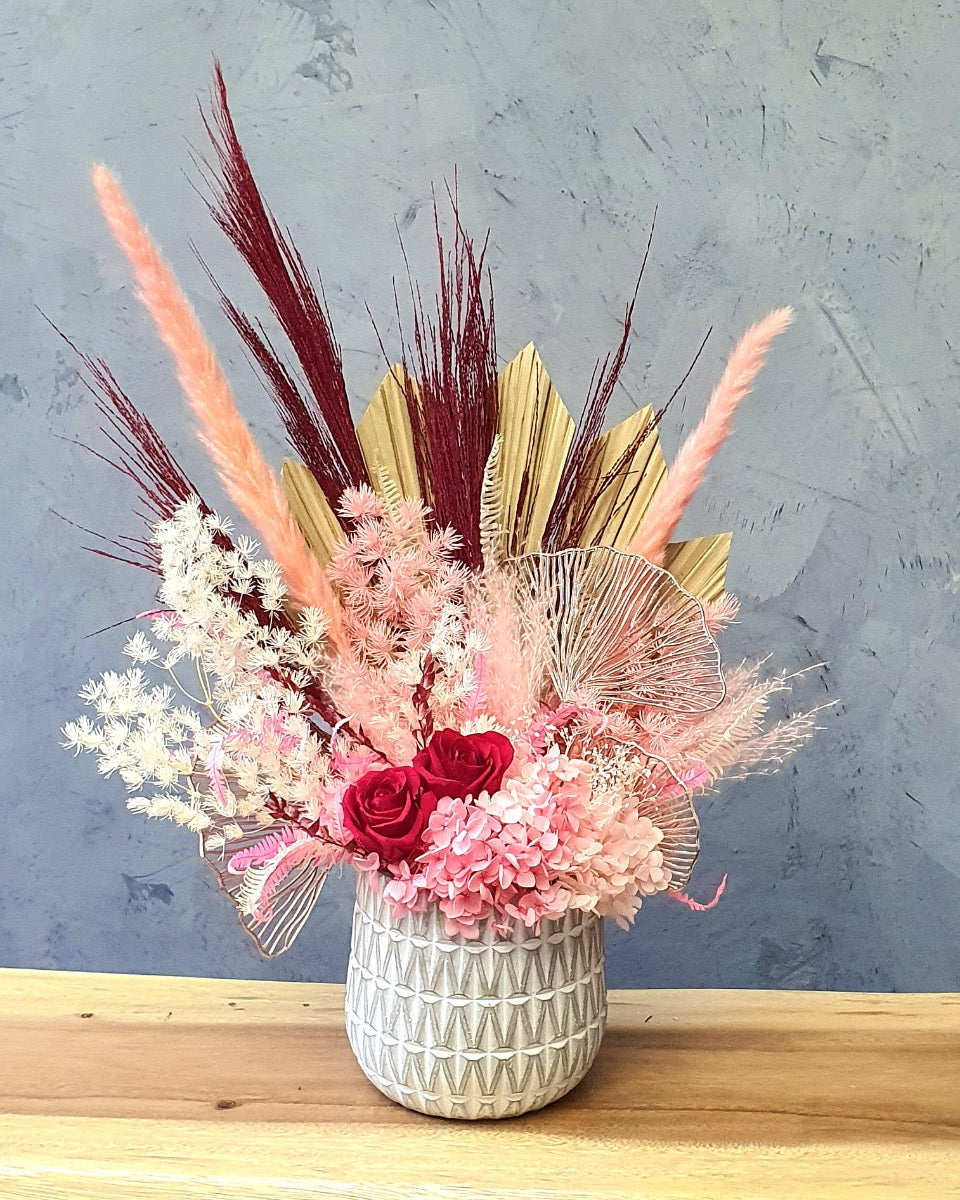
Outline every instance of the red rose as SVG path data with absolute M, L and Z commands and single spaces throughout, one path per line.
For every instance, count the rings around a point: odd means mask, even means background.
M 395 863 L 410 859 L 419 850 L 421 835 L 437 802 L 435 797 L 424 795 L 419 774 L 411 767 L 396 767 L 389 769 L 369 772 L 347 788 L 342 801 L 343 824 L 362 851 L 377 853 L 383 863 Z
M 492 731 L 466 735 L 447 729 L 436 732 L 426 747 L 415 756 L 413 765 L 422 780 L 424 793 L 430 793 L 438 799 L 443 797 L 462 798 L 479 795 L 483 791 L 494 793 L 500 786 L 504 775 L 514 758 L 514 750 L 509 740 L 502 734 Z

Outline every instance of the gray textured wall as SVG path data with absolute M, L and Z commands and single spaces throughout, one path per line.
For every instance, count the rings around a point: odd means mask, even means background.
M 707 325 L 717 330 L 663 436 L 669 454 L 701 408 L 733 337 L 774 303 L 793 302 L 799 311 L 689 515 L 686 532 L 737 531 L 728 582 L 745 603 L 727 653 L 768 653 L 790 668 L 829 661 L 806 679 L 800 701 L 841 700 L 817 741 L 777 777 L 732 786 L 704 807 L 704 852 L 693 886 L 705 892 L 728 870 L 729 890 L 718 910 L 699 918 L 665 902 L 649 904 L 631 934 L 610 936 L 613 984 L 951 990 L 959 986 L 960 835 L 957 822 L 958 370 L 958 22 L 954 5 L 853 2 L 530 0 L 80 0 L 1 1 L 0 35 L 0 393 L 6 514 L 2 585 L 3 763 L 0 964 L 336 980 L 345 970 L 349 880 L 334 885 L 300 942 L 283 960 L 260 962 L 196 859 L 192 839 L 125 813 L 121 788 L 57 749 L 59 723 L 76 713 L 75 687 L 119 655 L 120 635 L 82 636 L 147 605 L 150 579 L 85 554 L 51 509 L 98 528 L 131 528 L 120 483 L 61 437 L 91 436 L 91 404 L 38 306 L 87 350 L 104 355 L 212 496 L 217 496 L 167 367 L 91 199 L 87 164 L 102 158 L 117 170 L 197 302 L 260 438 L 279 459 L 283 438 L 190 253 L 191 238 L 241 296 L 251 292 L 190 187 L 188 147 L 201 141 L 195 96 L 208 85 L 212 54 L 222 58 L 244 139 L 270 200 L 323 273 L 358 408 L 383 370 L 363 303 L 368 300 L 390 338 L 391 276 L 402 268 L 393 221 L 400 221 L 414 264 L 430 270 L 429 187 L 458 165 L 462 211 L 474 230 L 490 225 L 502 352 L 509 356 L 532 336 L 571 407 L 580 405 L 595 357 L 614 343 L 655 203 L 661 216 L 617 413 L 672 390 Z

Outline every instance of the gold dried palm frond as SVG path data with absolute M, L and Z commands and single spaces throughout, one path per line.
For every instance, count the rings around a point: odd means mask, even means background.
M 485 544 L 496 547 L 500 560 L 538 553 L 573 437 L 575 423 L 554 386 L 532 342 L 505 367 L 499 377 L 499 421 L 496 465 L 497 503 L 493 506 L 489 489 L 483 516 Z M 646 512 L 663 481 L 666 469 L 651 406 L 646 406 L 597 438 L 589 457 L 587 479 L 593 486 L 613 472 L 614 480 L 602 489 L 578 540 L 580 546 L 604 545 L 624 551 L 635 537 Z M 367 469 L 382 493 L 396 487 L 404 497 L 421 498 L 424 492 L 419 478 L 405 392 L 406 379 L 402 367 L 392 366 L 356 428 Z M 670 544 L 663 566 L 684 589 L 703 602 L 713 601 L 723 594 L 731 534 L 723 533 Z M 290 506 L 316 556 L 326 564 L 344 532 L 309 470 L 289 459 L 283 465 L 282 482 Z M 499 522 L 499 534 L 489 526 L 492 520 Z
M 408 498 L 421 498 L 422 494 L 408 414 L 405 387 L 408 381 L 401 365 L 395 363 L 387 373 L 357 426 L 358 439 L 371 479 L 392 478 L 399 487 L 402 495 Z
M 533 344 L 529 343 L 505 368 L 499 378 L 499 434 L 502 439 L 502 468 L 504 503 L 501 545 L 503 557 L 513 557 L 540 549 L 543 531 L 559 485 L 564 463 L 574 434 L 574 422 L 554 386 Z
M 627 549 L 665 473 L 666 466 L 653 421 L 654 417 L 652 406 L 646 406 L 598 438 L 591 456 L 589 466 L 591 481 L 598 481 L 611 472 L 617 472 L 618 480 L 602 493 L 590 516 L 580 540 L 582 546 L 598 544 Z M 642 436 L 642 440 L 631 457 L 630 449 Z
M 732 537 L 730 531 L 669 544 L 663 566 L 687 590 L 705 602 L 716 601 L 725 590 L 725 574 Z
M 330 561 L 336 547 L 343 538 L 343 530 L 338 518 L 331 508 L 314 476 L 305 466 L 293 459 L 284 459 L 281 471 L 281 485 L 292 513 L 314 555 L 324 566 Z
M 406 404 L 403 368 L 396 363 L 390 368 L 357 426 L 357 434 L 368 475 L 376 482 L 377 490 L 389 499 L 396 488 L 403 497 L 419 498 L 421 494 Z M 285 459 L 281 474 L 281 482 L 290 508 L 313 552 L 324 566 L 330 561 L 336 547 L 344 536 L 343 528 L 311 472 L 302 464 L 292 459 Z

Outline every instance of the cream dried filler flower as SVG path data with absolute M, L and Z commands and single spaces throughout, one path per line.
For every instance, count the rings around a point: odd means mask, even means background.
M 773 767 L 812 731 L 813 713 L 765 727 L 767 702 L 787 685 L 783 675 L 764 681 L 755 666 L 722 667 L 715 636 L 737 611 L 723 587 L 729 534 L 671 543 L 677 522 L 790 310 L 777 310 L 747 332 L 672 469 L 664 464 L 652 407 L 601 433 L 612 391 L 626 360 L 633 304 L 626 311 L 621 344 L 597 373 L 579 425 L 570 417 L 531 345 L 498 374 L 491 295 L 483 257 L 457 223 L 452 247 L 440 243 L 440 298 L 429 316 L 415 295 L 412 337 L 356 428 L 352 423 L 337 345 L 311 275 L 263 202 L 235 132 L 219 70 L 212 117 L 211 211 L 252 269 L 298 363 L 294 370 L 255 322 L 224 296 L 225 309 L 264 375 L 297 453 L 276 477 L 240 417 L 229 386 L 178 285 L 109 171 L 95 168 L 96 194 L 163 340 L 228 495 L 261 536 L 265 553 L 207 506 L 103 363 L 84 359 L 121 472 L 137 482 L 151 515 L 149 537 L 115 539 L 101 552 L 135 561 L 160 577 L 155 602 L 125 645 L 129 669 L 106 672 L 80 692 L 91 713 L 64 727 L 68 746 L 97 755 L 100 772 L 122 778 L 131 810 L 188 827 L 263 954 L 280 953 L 295 940 L 332 866 L 346 862 L 369 876 L 398 911 L 438 907 L 450 933 L 475 938 L 486 921 L 504 932 L 581 910 L 629 922 L 646 896 L 683 893 L 700 847 L 695 797 L 724 778 Z

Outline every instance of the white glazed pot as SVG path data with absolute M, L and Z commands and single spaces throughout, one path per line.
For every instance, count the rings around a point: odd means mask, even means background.
M 544 922 L 536 936 L 521 924 L 507 938 L 485 927 L 476 941 L 445 934 L 442 914 L 434 907 L 422 914 L 399 916 L 365 876 L 359 875 L 346 989 L 346 1028 L 352 1049 L 367 1078 L 388 1097 L 409 1108 L 433 1115 L 466 1119 L 512 1117 L 550 1104 L 579 1083 L 595 1060 L 605 1027 L 606 1001 L 602 919 L 573 911 L 557 921 Z

